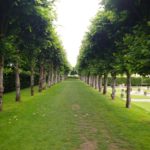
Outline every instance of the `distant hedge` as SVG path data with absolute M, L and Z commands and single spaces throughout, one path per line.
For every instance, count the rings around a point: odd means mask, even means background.
M 150 78 L 142 77 L 144 78 L 138 77 L 133 77 L 132 76 L 131 81 L 132 86 L 142 86 L 140 85 L 145 86 L 150 86 Z M 126 84 L 126 78 L 124 77 L 117 77 L 117 85 L 124 84 Z M 111 85 L 111 80 L 112 80 L 110 76 L 108 79 L 108 84 Z
M 10 92 L 15 90 L 15 72 L 4 72 L 4 90 L 5 94 L 6 92 Z M 21 89 L 26 88 L 30 86 L 30 74 L 26 72 L 21 72 L 20 75 Z M 35 75 L 35 85 L 39 84 L 38 83 L 38 75 Z

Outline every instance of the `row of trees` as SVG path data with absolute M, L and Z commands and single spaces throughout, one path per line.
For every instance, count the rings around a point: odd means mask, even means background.
M 104 85 L 103 94 L 107 94 L 107 79 L 108 75 L 112 75 L 112 92 L 111 96 L 113 100 L 115 97 L 115 92 L 116 78 L 118 74 L 126 74 L 127 78 L 127 83 L 126 81 L 127 88 L 126 92 L 127 94 L 126 103 L 126 107 L 130 109 L 131 95 L 130 97 L 131 85 L 131 75 L 137 73 L 143 75 L 150 75 L 150 0 L 104 0 L 102 2 L 104 9 L 99 11 L 96 16 L 93 20 L 88 32 L 85 35 L 84 39 L 83 39 L 77 66 L 81 78 L 89 84 L 97 88 L 101 91 L 102 89 L 102 76 Z
M 16 101 L 21 101 L 20 92 L 20 73 L 27 70 L 30 74 L 31 92 L 32 97 L 34 94 L 34 75 L 37 74 L 39 75 L 39 92 L 46 88 L 47 84 L 49 87 L 54 84 L 65 78 L 69 71 L 69 67 L 63 47 L 61 42 L 56 32 L 55 26 L 54 21 L 55 23 L 56 15 L 54 10 L 55 0 L 20 0 L 22 1 L 14 0 L 1 0 L 0 3 L 0 64 L 0 111 L 2 110 L 2 106 L 3 100 L 2 100 L 4 89 L 3 77 L 5 69 L 10 70 L 14 70 L 16 75 L 15 79 L 16 83 Z

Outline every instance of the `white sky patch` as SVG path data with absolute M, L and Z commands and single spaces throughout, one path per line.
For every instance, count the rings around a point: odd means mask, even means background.
M 90 24 L 90 20 L 94 17 L 97 12 L 99 7 L 100 7 L 99 4 L 100 0 L 58 0 L 57 5 L 57 19 L 58 17 L 57 24 L 57 29 L 63 43 L 64 47 L 66 51 L 68 60 L 72 66 L 75 66 L 77 61 L 77 57 L 79 53 L 79 51 L 83 37 L 88 28 Z

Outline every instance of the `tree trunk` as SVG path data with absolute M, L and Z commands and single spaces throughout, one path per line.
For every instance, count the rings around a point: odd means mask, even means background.
M 57 73 L 55 69 L 54 71 L 54 84 L 56 84 L 57 78 Z
M 90 74 L 90 84 L 88 85 L 92 86 L 92 76 Z
M 93 75 L 92 77 L 92 85 L 93 89 L 95 85 L 95 79 Z
M 54 70 L 52 66 L 51 78 L 51 85 L 54 85 Z
M 43 69 L 44 67 L 42 63 L 40 66 L 40 71 L 39 84 L 39 92 L 42 92 L 43 88 Z
M 102 90 L 102 77 L 103 76 L 99 75 L 98 84 L 98 88 L 100 93 Z
M 0 56 L 0 111 L 2 111 L 3 99 L 3 90 L 4 92 L 3 83 L 3 75 L 4 61 L 4 57 L 2 56 Z
M 95 84 L 94 82 L 94 87 L 96 90 L 97 84 L 97 76 L 94 76 L 94 80 Z
M 16 66 L 16 102 L 20 102 L 21 100 L 20 87 L 20 78 L 19 65 L 17 61 Z
M 87 83 L 89 86 L 89 75 L 87 75 Z
M 114 73 L 112 76 L 112 92 L 111 97 L 113 101 L 115 99 L 116 89 L 116 75 Z
M 92 87 L 94 87 L 94 76 L 92 76 Z
M 60 83 L 62 80 L 62 75 L 60 75 Z
M 53 84 L 57 83 L 56 82 L 56 72 L 54 68 L 53 75 Z
M 89 77 L 89 84 L 91 87 L 91 74 Z
M 56 73 L 56 85 L 58 82 L 58 75 L 59 75 L 57 70 Z
M 105 74 L 104 75 L 104 83 L 103 94 L 105 95 L 107 92 L 107 76 L 109 75 Z
M 31 66 L 31 71 L 30 80 L 31 92 L 31 96 L 34 96 L 34 68 L 35 67 Z
M 62 81 L 62 76 L 61 74 L 59 78 L 60 82 Z
M 59 72 L 57 75 L 57 83 L 59 83 Z
M 50 64 L 49 68 L 48 77 L 48 86 L 50 89 L 51 85 L 51 74 L 52 70 L 51 72 L 52 69 Z
M 59 74 L 58 78 L 58 82 L 62 81 L 61 80 L 61 75 Z
M 65 79 L 65 75 L 62 76 L 62 81 L 66 80 Z
M 46 82 L 46 78 L 47 74 L 45 68 L 43 66 L 43 75 L 42 86 L 44 91 L 46 88 L 46 84 L 47 86 Z
M 94 83 L 94 79 L 92 74 L 91 79 L 91 87 L 93 87 Z
M 93 85 L 93 76 L 91 76 L 91 88 Z
M 56 73 L 56 83 L 60 82 L 59 81 L 59 77 L 58 79 L 59 75 L 58 70 Z
M 127 86 L 126 99 L 126 108 L 130 108 L 131 106 L 131 92 L 130 94 L 131 90 L 131 77 L 130 73 L 127 73 Z
M 54 69 L 52 68 L 51 81 L 53 86 L 54 82 Z
M 58 76 L 58 82 L 62 81 L 61 80 L 60 77 L 60 73 Z
M 97 75 L 96 78 L 96 89 L 99 89 L 99 75 Z
M 85 78 L 85 82 L 87 85 L 87 80 L 88 80 L 86 75 Z

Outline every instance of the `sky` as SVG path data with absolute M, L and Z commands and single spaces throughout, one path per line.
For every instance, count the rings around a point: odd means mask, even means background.
M 56 3 L 57 19 L 57 31 L 61 39 L 65 50 L 67 55 L 67 58 L 69 62 L 73 67 L 75 66 L 77 61 L 77 56 L 79 55 L 80 45 L 81 47 L 81 42 L 86 31 L 88 31 L 88 28 L 90 24 L 90 20 L 95 16 L 97 11 L 98 11 L 99 5 L 99 1 L 101 0 L 58 0 L 57 5 Z

